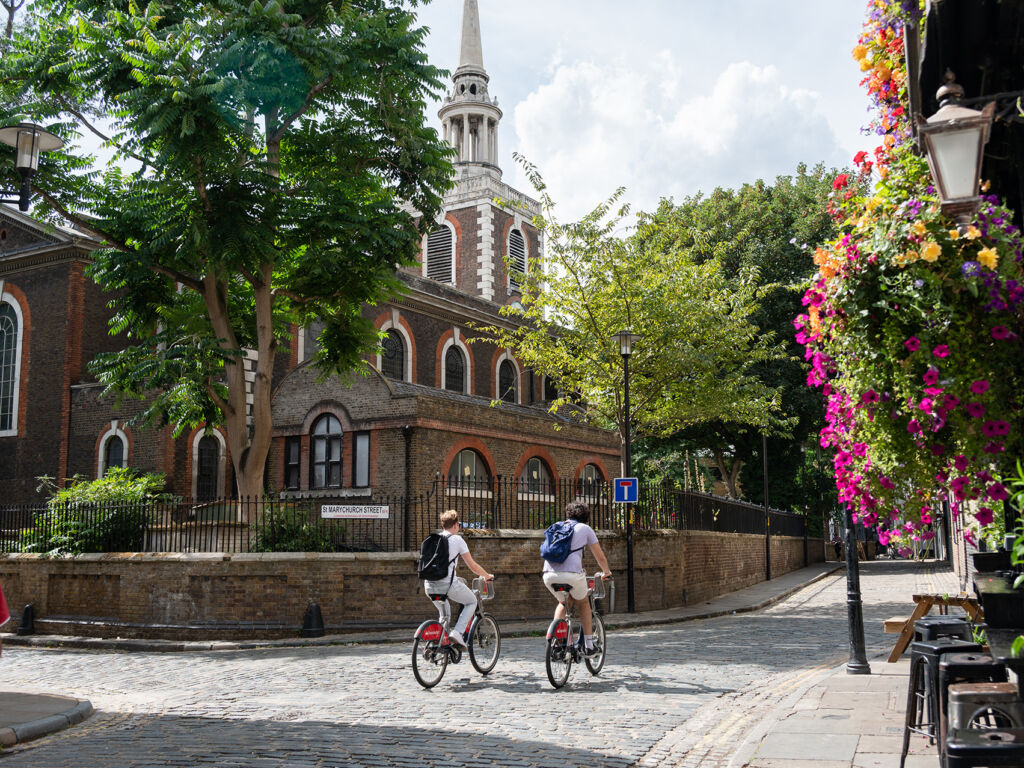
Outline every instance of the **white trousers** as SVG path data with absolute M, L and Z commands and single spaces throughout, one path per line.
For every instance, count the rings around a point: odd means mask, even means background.
M 425 592 L 429 594 L 433 593 L 440 594 L 447 592 L 448 599 L 464 606 L 453 629 L 464 635 L 470 621 L 474 615 L 478 599 L 462 577 L 456 577 L 449 586 L 448 580 L 434 581 L 425 582 Z M 445 604 L 438 602 L 437 607 L 443 619 Z

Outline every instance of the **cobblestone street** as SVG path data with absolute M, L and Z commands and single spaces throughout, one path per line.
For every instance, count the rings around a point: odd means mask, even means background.
M 481 678 L 464 658 L 433 691 L 423 691 L 413 678 L 409 658 L 411 643 L 174 654 L 5 649 L 1 668 L 5 688 L 88 698 L 98 711 L 90 720 L 67 731 L 11 749 L 0 758 L 2 768 L 162 766 L 544 766 L 725 766 L 748 731 L 807 676 L 845 661 L 848 654 L 845 575 L 841 570 L 762 611 L 651 628 L 610 632 L 608 665 L 598 678 L 577 667 L 564 690 L 552 691 L 544 674 L 542 637 L 505 638 L 500 663 L 489 678 Z M 882 619 L 906 611 L 913 592 L 958 590 L 951 573 L 927 565 L 881 562 L 863 564 L 862 578 L 869 657 L 891 647 L 892 637 L 882 635 Z

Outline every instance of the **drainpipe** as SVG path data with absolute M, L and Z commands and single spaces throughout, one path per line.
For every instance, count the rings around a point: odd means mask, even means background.
M 410 527 L 411 521 L 411 501 L 412 489 L 411 460 L 412 426 L 407 424 L 403 426 L 401 430 L 404 441 L 404 454 L 405 492 L 403 502 L 403 551 L 410 551 L 411 545 Z

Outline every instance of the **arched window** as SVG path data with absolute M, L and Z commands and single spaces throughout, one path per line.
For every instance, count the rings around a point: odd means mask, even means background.
M 466 391 L 465 386 L 465 379 L 466 367 L 464 353 L 454 344 L 446 350 L 444 365 L 445 365 L 445 378 L 444 387 L 446 390 L 463 393 Z
M 509 284 L 512 289 L 518 290 L 522 279 L 516 274 L 525 275 L 527 268 L 527 261 L 525 240 L 520 230 L 512 229 L 509 234 L 508 249 Z
M 482 456 L 475 450 L 468 448 L 460 451 L 452 462 L 449 472 L 449 485 L 477 489 L 489 489 L 490 473 Z
M 431 279 L 447 283 L 453 283 L 454 242 L 453 231 L 449 226 L 443 225 L 428 234 L 426 252 L 426 276 Z
M 220 443 L 216 438 L 210 435 L 204 435 L 198 442 L 196 457 L 196 501 L 202 502 L 214 500 L 218 495 L 218 481 L 220 466 Z
M 102 474 L 104 475 L 112 468 L 119 468 L 125 466 L 126 447 L 124 441 L 121 436 L 115 433 L 110 435 L 106 440 L 103 447 L 102 464 Z
M 598 466 L 592 463 L 588 463 L 583 468 L 577 482 L 577 491 L 579 495 L 596 495 L 604 481 L 603 475 Z
M 543 393 L 543 399 L 546 401 L 552 401 L 558 399 L 558 389 L 556 381 L 548 376 L 544 376 Z
M 554 492 L 551 471 L 543 460 L 536 456 L 528 460 L 520 476 L 521 488 L 523 492 L 550 494 Z
M 396 329 L 393 328 L 387 332 L 382 344 L 383 350 L 381 358 L 381 371 L 386 377 L 398 380 L 405 380 L 405 345 L 401 335 Z
M 0 435 L 17 433 L 17 417 L 20 377 L 20 366 L 22 331 L 21 315 L 16 305 L 6 301 L 0 301 Z
M 517 389 L 518 383 L 517 371 L 515 365 L 510 360 L 506 359 L 501 362 L 499 366 L 498 377 L 498 389 L 499 399 L 505 402 L 512 403 L 518 403 L 518 393 Z
M 342 428 L 338 418 L 330 414 L 323 415 L 314 423 L 311 436 L 311 488 L 340 488 L 342 484 Z

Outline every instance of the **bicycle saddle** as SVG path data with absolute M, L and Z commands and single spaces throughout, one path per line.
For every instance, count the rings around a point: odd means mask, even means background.
M 552 583 L 551 588 L 555 591 L 567 592 L 571 592 L 572 588 L 572 585 L 563 583 Z
M 432 593 L 428 593 L 428 597 L 433 601 L 443 601 L 447 599 L 447 593 L 443 594 Z

